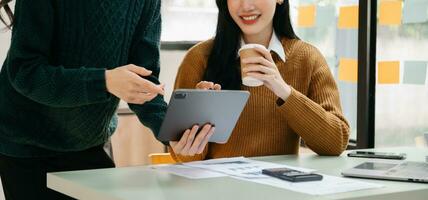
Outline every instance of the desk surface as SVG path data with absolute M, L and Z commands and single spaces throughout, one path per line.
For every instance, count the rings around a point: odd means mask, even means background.
M 146 166 L 135 167 L 67 172 L 51 173 L 47 175 L 48 187 L 78 199 L 104 200 L 135 199 L 173 199 L 177 200 L 184 199 L 202 199 L 206 200 L 235 199 L 259 200 L 264 199 L 313 199 L 374 199 L 378 200 L 387 199 L 425 199 L 428 194 L 428 184 L 360 179 L 365 181 L 384 185 L 385 187 L 378 189 L 374 189 L 320 196 L 313 196 L 268 186 L 255 183 L 242 181 L 227 177 L 210 179 L 192 180 L 169 174 L 165 172 L 155 171 Z M 341 157 L 323 157 L 312 154 L 261 157 L 253 159 L 295 166 L 317 169 L 322 173 L 341 177 L 340 172 L 368 160 L 360 158 L 348 158 L 344 152 Z M 379 149 L 375 151 L 384 151 L 403 152 L 408 154 L 407 161 L 424 161 L 428 153 L 428 149 L 421 149 L 409 147 Z

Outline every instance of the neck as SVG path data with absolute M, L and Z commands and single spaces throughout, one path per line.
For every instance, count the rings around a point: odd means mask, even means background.
M 243 34 L 243 38 L 246 44 L 248 44 L 252 43 L 264 45 L 267 49 L 268 48 L 271 38 L 272 38 L 273 30 L 272 25 L 271 28 L 261 32 L 261 33 L 251 35 L 247 34 Z

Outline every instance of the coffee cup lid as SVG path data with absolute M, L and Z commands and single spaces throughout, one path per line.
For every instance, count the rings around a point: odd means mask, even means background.
M 251 44 L 246 44 L 241 47 L 238 52 L 239 55 L 240 51 L 245 50 L 243 49 L 248 49 L 257 48 L 255 47 L 266 49 L 266 47 L 262 45 L 258 44 L 254 44 L 255 43 Z

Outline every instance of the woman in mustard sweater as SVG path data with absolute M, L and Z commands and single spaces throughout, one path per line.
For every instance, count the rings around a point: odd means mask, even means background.
M 246 90 L 252 94 L 227 144 L 208 143 L 208 139 L 215 132 L 213 127 L 206 125 L 198 132 L 198 125 L 186 131 L 180 141 L 170 142 L 170 151 L 176 160 L 182 162 L 224 157 L 243 156 L 258 156 L 288 154 L 298 154 L 300 139 L 304 140 L 307 146 L 320 155 L 340 155 L 347 147 L 349 135 L 349 126 L 343 115 L 341 108 L 339 94 L 335 81 L 323 56 L 316 48 L 298 39 L 293 30 L 289 14 L 289 2 L 281 0 L 215 0 L 219 9 L 217 32 L 215 38 L 196 45 L 186 55 L 179 69 L 176 81 L 175 88 L 182 88 Z M 238 51 L 242 45 L 251 43 L 263 45 L 267 48 L 255 48 L 262 56 L 242 59 L 242 64 L 249 65 L 242 71 L 249 76 L 262 81 L 264 86 L 254 87 L 248 87 L 241 84 L 242 80 L 240 62 Z

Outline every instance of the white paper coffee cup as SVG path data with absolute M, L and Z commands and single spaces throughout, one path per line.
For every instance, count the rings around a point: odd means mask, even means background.
M 266 49 L 263 45 L 257 44 L 247 44 L 243 46 L 242 46 L 238 52 L 241 62 L 241 70 L 242 84 L 251 87 L 256 87 L 261 86 L 263 85 L 263 81 L 260 80 L 253 77 L 247 76 L 247 74 L 243 72 L 243 69 L 248 66 L 247 65 L 242 63 L 242 61 L 244 58 L 253 57 L 257 57 L 264 56 L 256 50 L 255 49 L 256 47 Z

